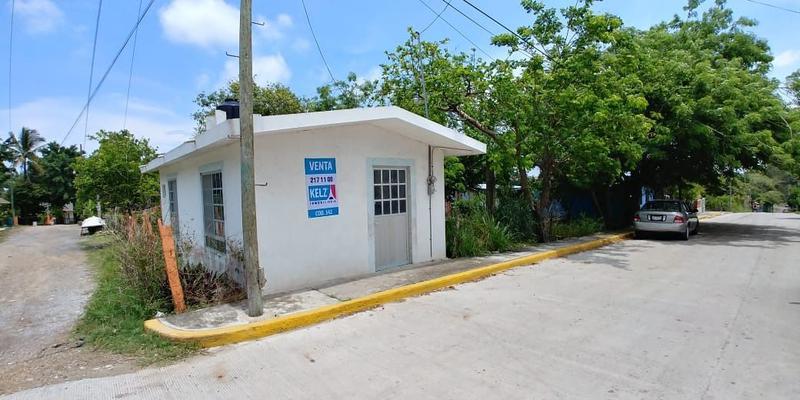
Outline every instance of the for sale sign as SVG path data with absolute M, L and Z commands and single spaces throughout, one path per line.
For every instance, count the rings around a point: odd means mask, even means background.
M 308 218 L 313 218 L 338 215 L 339 211 L 338 195 L 336 189 L 336 162 L 335 158 L 305 158 L 305 172 L 307 193 L 308 211 Z

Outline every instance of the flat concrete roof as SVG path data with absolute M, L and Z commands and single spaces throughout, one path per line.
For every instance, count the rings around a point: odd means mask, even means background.
M 302 133 L 314 130 L 340 126 L 370 124 L 391 131 L 417 141 L 442 149 L 446 155 L 477 155 L 486 153 L 485 144 L 466 135 L 396 106 L 387 107 L 361 108 L 330 111 L 268 116 L 254 115 L 254 133 L 256 137 L 269 134 L 288 133 Z M 239 119 L 220 121 L 193 140 L 188 141 L 160 156 L 141 167 L 141 172 L 152 172 L 196 154 L 213 150 L 239 139 Z

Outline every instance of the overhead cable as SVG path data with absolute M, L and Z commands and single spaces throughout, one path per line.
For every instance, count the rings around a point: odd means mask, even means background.
M 134 35 L 140 24 L 147 14 L 155 0 L 150 0 L 134 26 L 117 52 L 111 63 L 95 87 L 86 103 L 77 117 L 69 130 L 64 137 L 61 142 L 62 145 L 70 135 L 74 129 L 81 117 L 88 108 L 91 102 L 94 98 L 103 84 L 129 42 Z

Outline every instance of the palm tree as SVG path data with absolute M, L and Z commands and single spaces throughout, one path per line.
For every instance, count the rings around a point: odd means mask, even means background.
M 13 132 L 9 132 L 9 137 L 5 143 L 11 155 L 11 161 L 16 166 L 22 166 L 23 176 L 28 180 L 28 166 L 36 167 L 38 158 L 36 154 L 37 149 L 45 142 L 44 138 L 34 129 L 23 127 L 20 132 L 19 136 L 15 136 Z

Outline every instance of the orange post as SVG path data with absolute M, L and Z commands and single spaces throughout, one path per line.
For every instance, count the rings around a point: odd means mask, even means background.
M 171 290 L 175 312 L 180 314 L 186 310 L 183 292 L 178 271 L 174 240 L 172 234 L 172 227 L 163 224 L 159 217 L 158 222 L 159 231 L 161 238 L 163 251 L 165 259 L 165 266 L 169 285 Z

